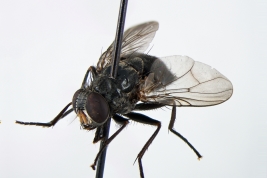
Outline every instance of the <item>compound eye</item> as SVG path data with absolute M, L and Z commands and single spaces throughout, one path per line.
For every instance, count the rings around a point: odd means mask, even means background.
M 87 113 L 92 120 L 93 121 L 97 124 L 101 125 L 102 124 L 108 119 L 109 115 L 109 106 L 107 102 L 103 96 L 97 93 L 93 92 L 88 95 L 86 103 L 86 109 Z

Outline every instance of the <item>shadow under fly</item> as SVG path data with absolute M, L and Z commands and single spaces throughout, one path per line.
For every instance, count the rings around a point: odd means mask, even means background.
M 88 130 L 95 130 L 95 137 L 92 143 L 96 143 L 105 137 L 106 132 L 104 126 L 111 117 L 121 127 L 111 136 L 106 141 L 104 145 L 97 155 L 91 167 L 95 169 L 97 161 L 102 152 L 105 148 L 126 126 L 131 120 L 145 124 L 156 126 L 156 130 L 145 144 L 137 156 L 139 166 L 140 176 L 144 178 L 144 172 L 142 164 L 142 157 L 158 133 L 161 127 L 161 122 L 153 119 L 147 116 L 133 111 L 142 111 L 156 109 L 165 106 L 172 106 L 172 111 L 169 126 L 169 130 L 183 140 L 194 152 L 198 158 L 202 158 L 200 154 L 191 143 L 173 128 L 176 116 L 176 107 L 195 107 L 212 106 L 222 103 L 230 98 L 233 91 L 233 87 L 230 81 L 223 75 L 215 69 L 205 64 L 195 61 L 189 57 L 185 56 L 173 56 L 161 58 L 144 54 L 145 51 L 154 37 L 159 25 L 157 22 L 153 21 L 137 25 L 125 31 L 122 42 L 120 60 L 116 79 L 110 77 L 112 55 L 114 48 L 112 43 L 109 47 L 100 57 L 96 67 L 90 66 L 86 73 L 80 89 L 76 91 L 71 102 L 51 121 L 47 123 L 28 122 L 16 121 L 17 124 L 50 127 L 55 125 L 58 121 L 71 112 L 74 111 L 79 118 L 82 128 Z M 68 109 L 72 104 L 72 109 Z

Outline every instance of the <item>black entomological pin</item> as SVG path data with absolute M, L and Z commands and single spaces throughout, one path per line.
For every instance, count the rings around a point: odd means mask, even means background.
M 118 65 L 119 67 L 120 55 L 121 47 L 123 35 L 124 27 L 126 16 L 128 0 L 121 0 L 120 8 L 118 18 L 116 35 L 115 38 L 114 43 L 113 59 L 111 65 L 110 77 L 115 79 L 117 75 Z M 96 178 L 103 178 L 105 162 L 107 146 L 106 148 L 105 143 L 108 140 L 110 124 L 110 118 L 105 125 L 103 129 L 105 133 L 105 137 L 103 137 L 100 146 L 100 153 L 102 150 L 102 154 L 99 157 L 98 163 L 97 165 Z
M 116 79 L 110 77 L 112 56 L 114 49 L 112 44 L 100 57 L 96 67 L 91 66 L 86 73 L 81 88 L 74 94 L 72 102 L 67 105 L 59 114 L 56 118 L 47 123 L 26 122 L 16 121 L 16 123 L 26 125 L 33 125 L 47 127 L 53 126 L 68 113 L 74 110 L 80 120 L 82 128 L 88 130 L 97 130 L 93 142 L 95 143 L 104 138 L 107 133 L 104 128 L 107 122 L 111 118 L 121 126 L 118 130 L 105 141 L 101 149 L 96 156 L 91 168 L 94 168 L 101 153 L 111 142 L 126 126 L 130 120 L 154 126 L 156 126 L 156 130 L 145 144 L 137 156 L 140 174 L 140 177 L 144 178 L 144 172 L 142 164 L 142 157 L 158 133 L 161 127 L 161 122 L 139 113 L 132 111 L 142 111 L 160 108 L 164 106 L 172 106 L 172 112 L 169 126 L 169 130 L 184 141 L 195 153 L 198 158 L 202 158 L 200 154 L 189 141 L 185 138 L 173 128 L 176 117 L 176 107 L 195 107 L 212 106 L 222 103 L 230 98 L 233 91 L 233 87 L 230 81 L 223 75 L 215 69 L 203 63 L 195 61 L 189 57 L 185 56 L 172 56 L 160 58 L 155 56 L 151 56 L 144 53 L 152 40 L 159 26 L 157 22 L 152 21 L 131 27 L 124 32 L 122 43 L 120 59 L 118 66 Z M 67 110 L 71 103 L 73 108 L 69 110 Z

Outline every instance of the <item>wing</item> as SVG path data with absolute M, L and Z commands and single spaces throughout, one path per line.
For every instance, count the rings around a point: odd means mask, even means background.
M 168 105 L 185 106 L 209 106 L 219 104 L 229 99 L 233 92 L 233 87 L 231 83 L 228 79 L 215 69 L 207 65 L 200 62 L 195 61 L 189 57 L 185 56 L 171 56 L 167 57 L 158 59 L 152 64 L 151 68 L 150 73 L 140 86 L 140 91 L 141 101 L 146 102 L 156 102 Z
M 142 53 L 147 49 L 151 41 L 152 41 L 159 26 L 158 22 L 152 21 L 150 22 L 144 23 L 130 28 L 124 32 L 122 43 L 121 52 L 121 57 L 129 55 L 135 52 Z M 111 63 L 112 59 L 112 54 L 114 46 L 114 41 L 108 48 L 101 56 L 99 59 L 97 66 L 97 70 L 98 72 L 102 70 L 106 66 Z

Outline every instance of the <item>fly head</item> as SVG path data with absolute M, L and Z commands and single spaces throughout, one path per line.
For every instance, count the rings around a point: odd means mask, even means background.
M 110 113 L 109 106 L 106 100 L 103 96 L 98 93 L 91 91 L 87 91 L 83 89 L 79 89 L 79 90 L 75 92 L 72 102 L 73 108 L 80 120 L 82 128 L 84 129 L 91 130 L 96 128 L 102 125 L 106 122 L 109 117 Z

